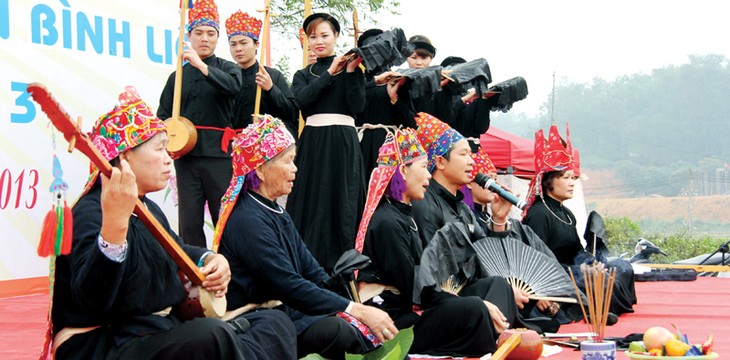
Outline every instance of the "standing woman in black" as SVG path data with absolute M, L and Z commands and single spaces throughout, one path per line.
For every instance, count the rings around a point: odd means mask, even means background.
M 368 182 L 372 171 L 377 166 L 378 152 L 386 138 L 386 130 L 382 128 L 368 128 L 368 125 L 382 125 L 396 128 L 400 127 L 417 128 L 414 117 L 415 113 L 407 91 L 402 85 L 406 79 L 401 79 L 395 82 L 388 81 L 388 76 L 396 73 L 389 71 L 383 71 L 379 73 L 368 71 L 364 74 L 366 78 L 366 107 L 356 121 L 357 127 L 363 127 L 360 143 L 362 151 L 365 169 L 364 174 L 366 183 Z M 368 29 L 358 39 L 358 48 L 368 44 L 384 31 L 379 29 Z
M 306 123 L 301 135 L 296 165 L 299 169 L 296 182 L 287 202 L 287 209 L 306 245 L 323 268 L 330 272 L 343 252 L 353 247 L 361 212 L 364 206 L 365 188 L 362 156 L 355 127 L 355 118 L 365 108 L 365 77 L 359 66 L 362 60 L 358 57 L 349 60 L 344 56 L 335 56 L 335 44 L 340 31 L 340 24 L 330 14 L 316 13 L 306 18 L 303 25 L 308 38 L 310 48 L 317 56 L 316 62 L 295 73 L 291 87 Z

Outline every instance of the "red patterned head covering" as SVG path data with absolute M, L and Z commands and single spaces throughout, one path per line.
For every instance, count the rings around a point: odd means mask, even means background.
M 246 175 L 268 161 L 272 159 L 296 142 L 281 120 L 265 114 L 260 121 L 249 125 L 232 140 L 232 157 L 233 175 L 228 188 L 221 200 L 220 216 L 214 232 L 213 251 L 217 251 L 218 246 L 226 223 L 241 191 Z
M 487 175 L 491 173 L 495 173 L 498 171 L 490 159 L 484 147 L 479 147 L 478 152 L 470 154 L 475 162 L 475 165 L 473 166 L 472 177 L 473 179 L 477 173 L 481 173 Z
M 188 12 L 188 32 L 200 26 L 210 26 L 219 31 L 219 17 L 218 8 L 214 1 L 215 0 L 197 0 L 192 8 Z
M 397 169 L 400 164 L 409 164 L 420 159 L 426 158 L 427 154 L 423 148 L 418 138 L 418 134 L 412 129 L 397 129 L 394 133 L 388 133 L 385 141 L 379 150 L 378 163 L 378 167 L 373 170 L 370 179 L 364 213 L 357 234 L 355 246 L 358 252 L 362 252 L 365 237 L 370 220 Z
M 262 26 L 262 21 L 250 16 L 246 13 L 241 12 L 241 10 L 238 10 L 227 19 L 225 23 L 226 31 L 229 41 L 231 37 L 238 35 L 242 35 L 250 38 L 257 42 L 258 42 Z
M 465 137 L 445 123 L 433 116 L 427 113 L 419 112 L 415 119 L 418 125 L 417 131 L 419 140 L 428 153 L 428 168 L 429 172 L 433 172 L 435 165 L 435 161 L 436 157 L 445 155 L 452 146 L 457 142 L 465 138 Z
M 534 156 L 536 174 L 530 183 L 527 201 L 527 205 L 523 211 L 525 215 L 527 210 L 532 204 L 537 195 L 542 195 L 542 189 L 541 184 L 544 173 L 552 171 L 565 171 L 572 170 L 575 176 L 580 176 L 580 166 L 577 152 L 573 148 L 570 139 L 570 130 L 566 122 L 566 139 L 564 140 L 560 135 L 556 125 L 551 125 L 549 131 L 547 140 L 542 129 L 538 130 L 535 135 L 535 145 Z
M 166 125 L 154 113 L 140 97 L 136 89 L 132 86 L 127 86 L 118 98 L 118 104 L 108 113 L 98 118 L 89 136 L 93 144 L 108 161 L 116 158 L 121 154 L 143 143 L 158 134 L 166 131 Z M 91 173 L 83 192 L 87 193 L 97 180 L 100 170 L 92 164 Z

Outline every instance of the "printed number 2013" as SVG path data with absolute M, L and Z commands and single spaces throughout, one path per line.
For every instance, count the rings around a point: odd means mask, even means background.
M 37 188 L 39 181 L 39 175 L 37 169 L 24 170 L 14 179 L 9 169 L 4 169 L 0 174 L 0 209 L 4 210 L 11 204 L 10 201 L 14 198 L 14 208 L 17 209 L 21 207 L 21 199 L 26 199 L 23 203 L 24 207 L 31 210 L 35 205 L 38 197 Z

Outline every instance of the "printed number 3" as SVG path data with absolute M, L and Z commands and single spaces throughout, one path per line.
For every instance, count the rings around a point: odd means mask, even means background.
M 26 83 L 15 82 L 11 82 L 11 90 L 15 92 L 20 92 L 21 94 L 17 97 L 15 101 L 15 105 L 26 109 L 26 113 L 11 113 L 11 118 L 10 116 L 11 123 L 30 123 L 35 117 L 36 113 L 36 109 L 33 103 L 30 98 L 30 94 L 26 91 L 27 85 Z

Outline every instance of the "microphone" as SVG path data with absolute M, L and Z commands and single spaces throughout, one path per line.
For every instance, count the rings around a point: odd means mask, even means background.
M 483 188 L 492 191 L 518 208 L 522 209 L 526 206 L 526 202 L 520 199 L 510 192 L 506 190 L 498 184 L 490 177 L 481 173 L 477 173 L 475 177 L 474 182 Z

